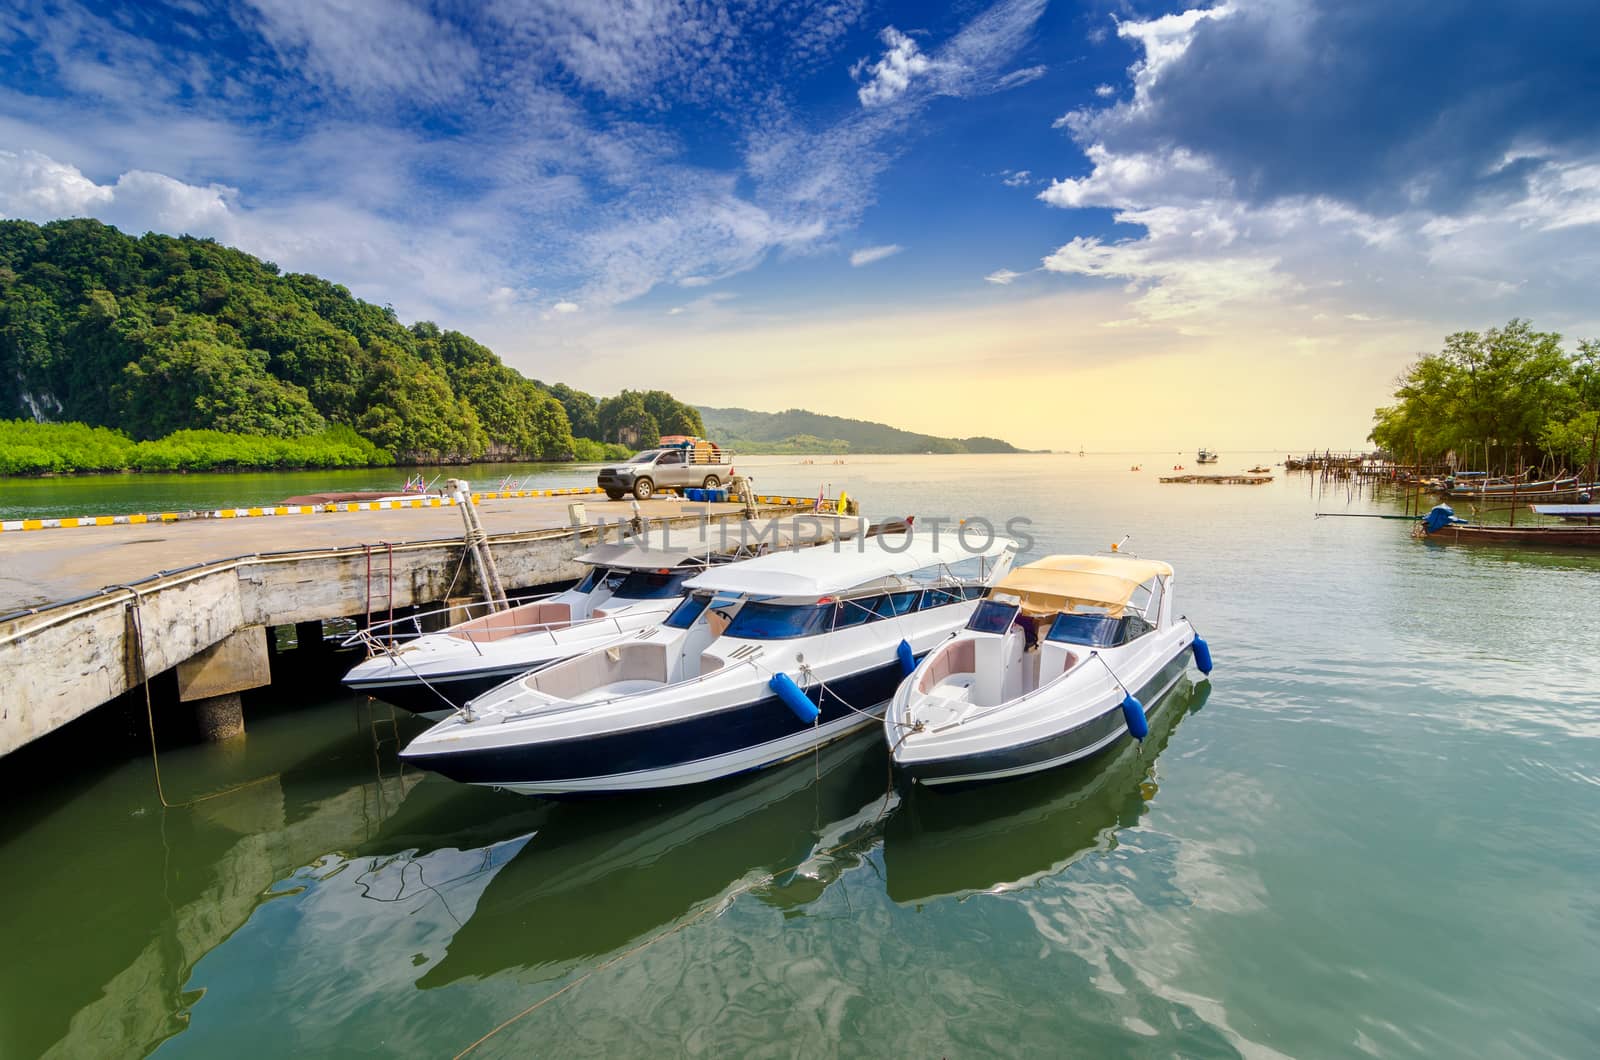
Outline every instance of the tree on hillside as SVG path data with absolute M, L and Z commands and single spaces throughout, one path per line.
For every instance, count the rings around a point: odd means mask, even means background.
M 602 434 L 598 418 L 598 403 L 593 396 L 558 382 L 545 388 L 563 405 L 573 436 L 602 441 Z
M 603 441 L 631 444 L 623 441 L 631 433 L 633 443 L 643 446 L 648 446 L 656 444 L 662 432 L 659 423 L 646 407 L 641 395 L 631 391 L 624 391 L 614 397 L 600 401 L 598 411 L 598 421 Z
M 656 421 L 661 434 L 703 436 L 706 430 L 698 410 L 678 401 L 665 391 L 651 390 L 638 395 L 645 409 Z
M 303 389 L 273 377 L 267 371 L 268 355 L 263 351 L 242 351 L 220 339 L 214 327 L 200 318 L 193 318 L 171 338 L 150 345 L 142 357 L 124 367 L 121 380 L 111 388 L 114 425 L 127 426 L 136 438 L 157 438 L 187 428 L 209 429 L 239 434 L 289 437 L 317 432 L 327 425 Z

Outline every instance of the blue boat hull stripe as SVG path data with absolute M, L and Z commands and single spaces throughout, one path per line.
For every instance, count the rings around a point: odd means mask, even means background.
M 503 786 L 545 784 L 563 781 L 585 781 L 646 771 L 670 769 L 766 745 L 815 728 L 802 722 L 776 695 L 766 694 L 760 698 L 705 715 L 587 737 L 503 747 L 428 754 L 407 753 L 405 761 L 461 782 Z M 840 702 L 840 698 L 860 710 L 875 711 L 893 696 L 902 675 L 897 659 L 874 669 L 827 682 L 831 695 L 822 696 L 814 686 L 806 694 L 821 708 L 817 728 L 858 715 Z

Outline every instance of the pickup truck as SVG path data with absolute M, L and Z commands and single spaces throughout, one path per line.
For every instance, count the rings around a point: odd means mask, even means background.
M 639 452 L 622 465 L 601 468 L 597 483 L 611 501 L 620 500 L 629 492 L 639 501 L 647 500 L 662 490 L 682 490 L 688 488 L 717 488 L 730 479 L 733 469 L 726 453 L 719 453 L 709 458 L 698 456 L 691 450 L 679 447 L 665 447 Z

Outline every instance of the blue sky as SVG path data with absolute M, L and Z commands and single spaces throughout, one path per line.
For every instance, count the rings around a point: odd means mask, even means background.
M 1499 5 L 1243 0 L 1214 5 L 1008 1 L 931 5 L 850 0 L 423 3 L 418 0 L 176 0 L 111 6 L 22 0 L 0 12 L 0 215 L 35 219 L 92 214 L 127 229 L 203 234 L 349 285 L 357 294 L 480 337 L 527 374 L 601 391 L 660 385 L 703 404 L 814 408 L 948 434 L 993 433 L 1035 446 L 1356 444 L 1405 361 L 1451 332 L 1521 316 L 1576 337 L 1600 335 L 1600 21 L 1580 2 Z

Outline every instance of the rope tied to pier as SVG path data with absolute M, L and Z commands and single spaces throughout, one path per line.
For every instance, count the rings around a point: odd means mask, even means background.
M 142 592 L 133 586 L 124 584 L 111 587 L 127 590 L 132 596 L 128 609 L 133 627 L 139 678 L 143 689 L 156 792 L 163 809 L 188 808 L 203 802 L 231 794 L 281 776 L 279 771 L 228 788 L 179 803 L 170 802 L 165 796 L 153 719 L 153 703 L 146 660 L 142 616 Z

